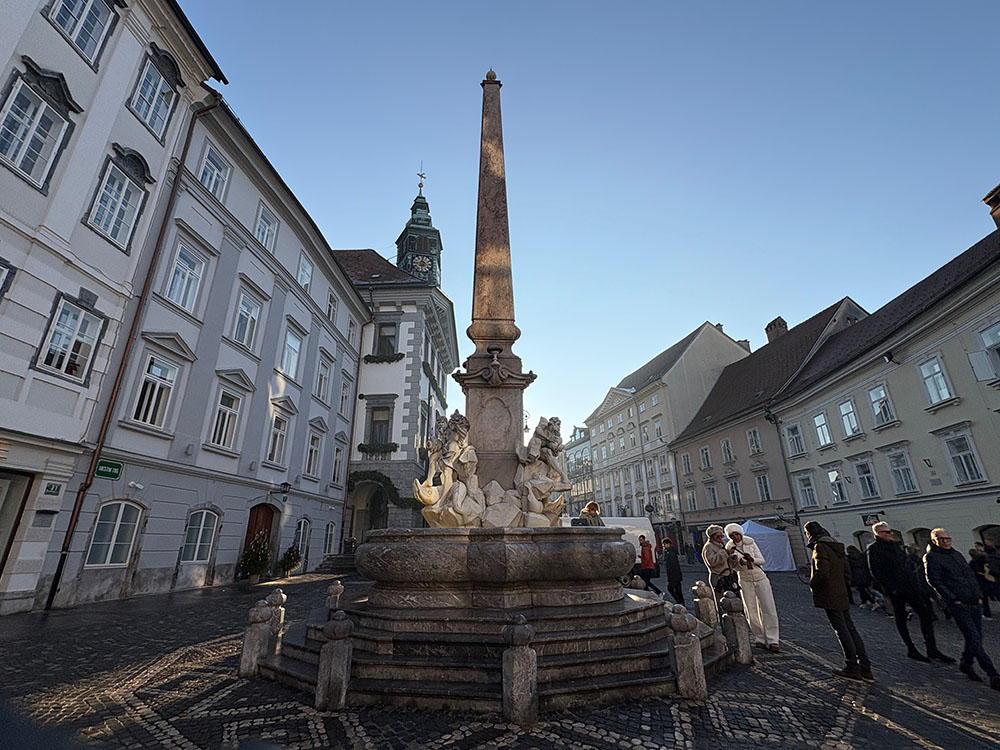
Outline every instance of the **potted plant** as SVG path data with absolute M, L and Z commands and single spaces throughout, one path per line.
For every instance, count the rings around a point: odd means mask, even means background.
M 256 584 L 259 580 L 261 575 L 267 573 L 270 567 L 271 551 L 266 531 L 261 530 L 254 537 L 244 550 L 240 558 L 239 567 L 248 577 L 251 584 Z
M 301 553 L 296 545 L 292 544 L 285 552 L 279 562 L 279 565 L 283 573 L 283 577 L 287 577 L 287 575 L 299 567 L 302 561 Z

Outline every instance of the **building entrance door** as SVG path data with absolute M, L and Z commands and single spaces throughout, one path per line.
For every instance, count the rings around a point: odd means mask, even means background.
M 10 555 L 18 525 L 20 521 L 31 480 L 31 476 L 4 472 L 0 472 L 0 573 L 2 573 Z
M 275 510 L 272 506 L 265 504 L 259 504 L 250 509 L 250 513 L 246 536 L 244 544 L 244 550 L 248 546 L 250 542 L 262 529 L 266 534 L 270 540 L 272 532 Z

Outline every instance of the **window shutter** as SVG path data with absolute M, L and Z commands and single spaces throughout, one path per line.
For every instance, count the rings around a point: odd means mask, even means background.
M 978 381 L 990 381 L 997 377 L 994 368 L 987 351 L 976 351 L 967 353 L 970 363 Z

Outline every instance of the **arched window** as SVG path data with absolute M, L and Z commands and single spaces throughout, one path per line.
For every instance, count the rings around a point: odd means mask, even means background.
M 185 539 L 181 557 L 181 562 L 205 562 L 209 560 L 214 537 L 214 533 L 218 523 L 218 515 L 211 511 L 205 510 L 192 513 L 188 519 L 185 535 Z
M 139 506 L 123 501 L 115 501 L 103 505 L 100 509 L 86 562 L 87 566 L 127 565 L 134 541 L 141 511 Z
M 324 555 L 329 555 L 333 554 L 336 540 L 336 524 L 330 521 L 326 526 L 324 541 Z
M 914 542 L 914 544 L 922 554 L 930 541 L 930 534 L 931 530 L 926 528 L 915 528 L 910 533 Z
M 306 551 L 306 547 L 308 543 L 310 530 L 310 524 L 308 520 L 304 518 L 299 520 L 297 524 L 293 543 L 298 549 L 304 558 Z
M 990 544 L 994 546 L 1000 546 L 1000 526 L 996 525 L 986 525 L 978 529 L 979 534 L 984 544 Z

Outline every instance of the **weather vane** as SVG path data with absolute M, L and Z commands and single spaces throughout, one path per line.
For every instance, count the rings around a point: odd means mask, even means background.
M 422 188 L 424 185 L 424 180 L 426 179 L 426 175 L 423 170 L 423 164 L 421 159 L 420 167 L 420 171 L 416 174 L 421 179 L 418 183 L 418 190 L 422 196 Z

